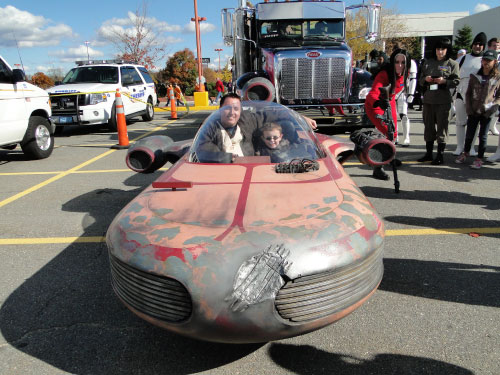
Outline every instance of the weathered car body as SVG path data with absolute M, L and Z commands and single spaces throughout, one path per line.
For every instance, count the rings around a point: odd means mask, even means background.
M 376 289 L 383 275 L 384 224 L 368 200 L 344 170 L 340 162 L 353 153 L 353 144 L 312 132 L 296 113 L 278 104 L 251 102 L 249 111 L 281 112 L 316 154 L 315 160 L 308 160 L 316 166 L 301 173 L 277 173 L 277 165 L 262 157 L 243 158 L 232 163 L 201 163 L 196 158 L 204 128 L 221 119 L 218 113 L 212 114 L 201 127 L 191 147 L 177 162 L 124 208 L 110 225 L 107 235 L 114 291 L 126 306 L 140 317 L 156 325 L 178 333 L 203 340 L 237 343 L 263 342 L 298 335 L 315 330 L 341 319 L 365 302 Z M 178 151 L 188 148 L 173 144 L 161 152 L 168 153 L 169 147 Z

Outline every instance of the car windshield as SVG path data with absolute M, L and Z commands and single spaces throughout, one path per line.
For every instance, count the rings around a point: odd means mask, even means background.
M 301 45 L 305 42 L 312 40 L 316 42 L 336 42 L 344 39 L 344 22 L 340 19 L 335 19 L 319 20 L 306 20 L 302 21 L 294 20 L 268 20 L 260 22 L 259 33 L 259 42 L 265 46 L 281 45 L 285 44 L 296 45 Z
M 294 159 L 304 159 L 315 160 L 325 156 L 314 133 L 303 117 L 292 110 L 277 103 L 262 101 L 254 101 L 242 102 L 240 108 L 238 100 L 233 98 L 228 105 L 223 106 L 208 117 L 201 126 L 190 149 L 189 161 L 204 163 L 273 163 L 288 162 Z
M 111 66 L 84 66 L 71 69 L 66 75 L 63 80 L 63 84 L 78 83 L 118 83 L 118 68 Z

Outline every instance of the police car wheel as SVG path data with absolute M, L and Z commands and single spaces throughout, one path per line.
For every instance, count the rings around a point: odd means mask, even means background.
M 154 112 L 153 101 L 151 97 L 149 97 L 148 100 L 148 104 L 146 108 L 146 113 L 143 115 L 142 116 L 143 121 L 149 121 L 153 120 L 154 116 Z
M 112 109 L 110 118 L 108 121 L 107 126 L 109 131 L 115 132 L 117 131 L 117 127 L 116 110 L 116 103 L 114 103 Z
M 27 130 L 21 143 L 21 147 L 24 153 L 29 157 L 33 159 L 41 159 L 46 158 L 51 155 L 54 145 L 54 135 L 50 133 L 51 126 L 49 122 L 46 118 L 39 116 L 32 116 L 29 121 Z

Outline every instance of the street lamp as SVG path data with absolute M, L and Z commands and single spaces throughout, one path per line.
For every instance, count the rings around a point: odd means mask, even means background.
M 206 17 L 198 17 L 197 4 L 197 0 L 194 0 L 194 7 L 195 17 L 190 20 L 195 22 L 197 53 L 198 77 L 199 84 L 198 92 L 204 92 L 205 90 L 204 86 L 202 82 L 202 60 L 201 47 L 200 30 L 199 21 L 206 21 Z
M 85 43 L 87 49 L 87 53 L 88 61 L 88 63 L 90 59 L 89 58 L 89 54 L 88 45 L 91 43 L 88 41 L 83 42 Z
M 220 74 L 220 52 L 224 50 L 222 49 L 217 48 L 213 50 L 217 52 L 218 52 L 219 64 L 219 68 L 218 70 Z

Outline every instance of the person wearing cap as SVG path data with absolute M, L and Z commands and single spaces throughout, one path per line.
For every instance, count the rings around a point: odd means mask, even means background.
M 499 135 L 499 131 L 496 126 L 497 124 L 498 117 L 497 116 L 493 116 L 490 121 L 489 127 L 489 131 L 494 135 Z M 493 50 L 497 52 L 497 53 L 500 51 L 498 51 L 500 47 L 500 43 L 497 38 L 491 38 L 488 42 L 488 50 Z
M 460 82 L 457 88 L 455 103 L 456 121 L 456 133 L 457 145 L 453 155 L 460 155 L 464 149 L 465 135 L 467 120 L 466 106 L 465 99 L 465 95 L 468 85 L 470 75 L 477 72 L 481 67 L 481 57 L 485 49 L 487 38 L 485 33 L 479 32 L 475 37 L 471 45 L 471 53 L 463 56 L 458 62 L 460 70 Z M 476 153 L 473 146 L 471 150 L 471 155 L 475 155 Z M 474 138 L 473 145 L 476 143 L 476 138 Z
M 420 79 L 420 84 L 426 88 L 423 98 L 423 107 L 424 139 L 426 143 L 426 154 L 417 161 L 421 162 L 432 161 L 432 165 L 439 165 L 443 163 L 443 155 L 446 145 L 448 135 L 449 113 L 451 108 L 452 96 L 450 90 L 456 87 L 459 82 L 459 64 L 450 58 L 451 48 L 451 41 L 447 38 L 442 38 L 437 42 L 433 51 L 433 57 L 426 60 L 423 64 Z M 438 143 L 437 154 L 433 159 L 433 145 L 435 140 Z
M 500 73 L 497 60 L 498 56 L 497 52 L 493 50 L 488 50 L 482 54 L 481 67 L 478 72 L 471 74 L 465 98 L 466 106 L 466 110 L 468 117 L 464 150 L 461 154 L 455 161 L 458 165 L 466 162 L 478 124 L 480 125 L 479 134 L 479 144 L 478 153 L 476 158 L 471 166 L 474 170 L 482 168 L 484 153 L 486 148 L 489 124 L 491 117 L 494 116 L 500 105 Z

